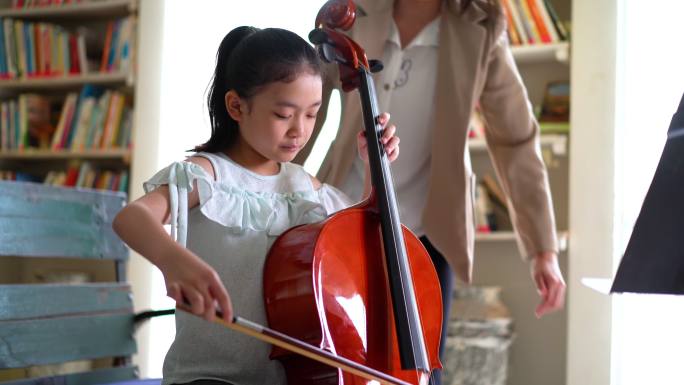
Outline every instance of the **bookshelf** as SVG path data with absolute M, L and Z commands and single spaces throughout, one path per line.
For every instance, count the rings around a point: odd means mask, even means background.
M 516 238 L 514 231 L 495 231 L 497 232 L 485 233 L 477 233 L 475 238 L 477 242 L 515 242 Z M 557 234 L 559 243 L 559 247 L 561 251 L 567 251 L 568 231 L 562 231 Z
M 563 155 L 567 154 L 568 148 L 568 135 L 552 134 L 545 134 L 540 136 L 540 143 L 542 147 L 550 149 L 554 155 Z M 487 148 L 486 142 L 484 139 L 476 138 L 474 139 L 469 139 L 468 145 L 471 153 L 482 152 L 486 152 Z
M 43 19 L 72 19 L 105 18 L 120 17 L 135 13 L 137 10 L 137 0 L 113 0 L 83 1 L 70 4 L 52 5 L 40 6 L 17 9 L 12 7 L 12 2 L 4 0 L 0 3 L 0 17 L 5 17 L 20 18 L 28 20 Z
M 86 84 L 98 85 L 108 87 L 120 87 L 127 88 L 133 86 L 133 82 L 132 73 L 126 72 L 117 72 L 115 73 L 98 73 L 79 75 L 39 78 L 20 79 L 0 80 L 0 85 L 4 90 L 13 91 L 24 91 L 67 90 L 77 89 Z
M 530 277 L 530 266 L 521 260 L 516 237 L 504 208 L 493 210 L 500 228 L 495 231 L 475 233 L 474 286 L 497 286 L 501 288 L 501 298 L 509 309 L 513 320 L 516 337 L 510 348 L 507 385 L 548 384 L 565 384 L 567 367 L 567 311 L 562 311 L 537 319 L 533 313 L 539 301 L 535 286 Z M 548 82 L 569 81 L 572 49 L 571 39 L 527 42 L 515 45 L 510 37 L 512 54 L 533 107 L 539 107 L 544 99 Z M 569 172 L 570 136 L 571 124 L 565 123 L 566 133 L 560 125 L 549 125 L 542 128 L 540 139 L 542 155 L 547 167 L 556 221 L 559 244 L 559 263 L 565 278 L 568 283 L 568 247 L 570 234 L 568 230 Z M 495 174 L 484 140 L 479 138 L 469 138 L 468 144 L 473 172 L 480 182 L 486 174 L 494 178 Z M 550 4 L 569 36 L 572 0 L 500 0 L 504 7 L 520 7 L 524 4 Z
M 520 46 L 513 46 L 511 50 L 516 61 L 516 63 L 521 64 L 534 63 L 536 62 L 541 63 L 553 61 L 557 61 L 563 63 L 568 63 L 570 55 L 569 43 L 565 41 L 557 43 Z
M 0 161 L 17 160 L 27 161 L 34 160 L 74 159 L 109 159 L 129 163 L 131 155 L 131 151 L 127 149 L 86 150 L 72 151 L 56 151 L 45 149 L 29 149 L 22 151 L 14 150 L 10 150 L 0 153 Z
M 0 124 L 2 139 L 0 143 L 0 179 L 43 181 L 70 186 L 114 190 L 128 192 L 132 155 L 136 47 L 138 0 L 0 0 L 0 101 L 2 105 Z M 40 111 L 41 121 L 37 123 L 36 110 Z M 53 178 L 55 174 L 64 174 L 63 178 Z

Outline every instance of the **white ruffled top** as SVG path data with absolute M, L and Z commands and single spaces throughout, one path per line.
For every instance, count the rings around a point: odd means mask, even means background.
M 223 154 L 197 153 L 211 162 L 215 175 L 215 179 L 200 166 L 190 162 L 176 162 L 160 171 L 144 184 L 145 191 L 149 192 L 162 185 L 169 185 L 172 236 L 212 266 L 219 274 L 231 298 L 235 314 L 261 324 L 267 324 L 263 302 L 262 273 L 266 255 L 275 238 L 293 226 L 320 221 L 336 211 L 350 206 L 353 202 L 333 186 L 324 184 L 316 191 L 309 175 L 300 165 L 282 162 L 279 174 L 264 176 L 245 169 Z M 185 383 L 204 378 L 217 379 L 236 384 L 286 384 L 285 376 L 279 363 L 268 358 L 271 346 L 217 325 L 207 323 L 199 318 L 180 312 L 176 315 L 176 337 L 164 361 L 164 384 Z M 199 205 L 188 211 L 187 196 L 196 183 L 199 195 Z
M 293 226 L 320 221 L 335 212 L 350 206 L 352 202 L 344 193 L 325 183 L 316 191 L 309 175 L 301 166 L 290 163 L 282 163 L 279 174 L 270 176 L 261 175 L 248 170 L 234 162 L 224 154 L 199 153 L 196 155 L 207 158 L 212 164 L 217 175 L 215 181 L 201 166 L 190 162 L 176 162 L 161 170 L 143 185 L 145 192 L 149 192 L 162 185 L 168 185 L 170 189 L 172 235 L 180 244 L 186 245 L 187 217 L 187 195 L 193 188 L 193 184 L 197 181 L 200 202 L 199 207 L 202 213 L 209 219 L 235 231 L 247 230 L 264 231 L 273 236 L 277 236 Z

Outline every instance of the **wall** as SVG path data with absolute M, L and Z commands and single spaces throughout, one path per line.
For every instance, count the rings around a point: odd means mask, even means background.
M 137 66 L 135 89 L 136 106 L 134 120 L 134 148 L 132 158 L 131 183 L 131 201 L 143 195 L 142 182 L 151 176 L 158 168 L 160 126 L 159 122 L 160 110 L 161 72 L 162 65 L 161 59 L 164 17 L 164 0 L 142 0 L 140 4 L 138 29 Z M 151 264 L 135 253 L 132 253 L 128 268 L 128 278 L 131 283 L 134 296 L 135 311 L 151 309 L 152 290 L 151 277 L 155 268 Z M 138 345 L 138 353 L 134 358 L 135 363 L 139 366 L 141 378 L 150 376 L 148 364 L 150 344 L 150 328 L 149 324 L 139 329 L 136 334 Z
M 601 385 L 610 384 L 611 346 L 611 305 L 609 297 L 592 290 L 583 285 L 581 279 L 589 277 L 611 278 L 613 270 L 614 243 L 613 238 L 614 192 L 615 62 L 617 0 L 594 1 L 590 0 L 574 0 L 571 65 L 571 102 L 570 199 L 570 225 L 568 279 L 568 338 L 567 385 Z

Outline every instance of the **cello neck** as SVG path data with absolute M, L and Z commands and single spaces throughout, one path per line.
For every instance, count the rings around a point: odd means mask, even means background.
M 379 140 L 382 134 L 382 127 L 378 122 L 378 109 L 373 79 L 366 68 L 362 67 L 359 70 L 360 83 L 358 88 L 361 98 L 364 125 L 368 146 L 372 191 L 379 211 L 384 251 L 386 260 L 401 361 L 403 368 L 430 371 L 430 367 L 422 331 L 416 298 L 408 261 L 393 183 L 389 160 Z

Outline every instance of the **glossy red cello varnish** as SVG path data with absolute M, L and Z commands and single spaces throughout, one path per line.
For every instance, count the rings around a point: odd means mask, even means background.
M 269 253 L 264 270 L 264 293 L 269 326 L 278 331 L 412 384 L 428 384 L 431 371 L 441 367 L 438 356 L 442 317 L 441 292 L 437 276 L 429 256 L 419 239 L 399 223 L 388 162 L 377 139 L 380 131 L 374 90 L 370 73 L 372 69 L 360 46 L 333 28 L 350 29 L 355 17 L 355 5 L 349 0 L 327 2 L 317 16 L 316 28 L 310 36 L 325 60 L 338 63 L 344 91 L 358 89 L 361 95 L 373 183 L 371 197 L 358 205 L 334 214 L 322 222 L 290 229 L 276 240 Z M 270 358 L 281 360 L 290 385 L 320 384 L 372 384 L 368 380 L 275 347 Z

